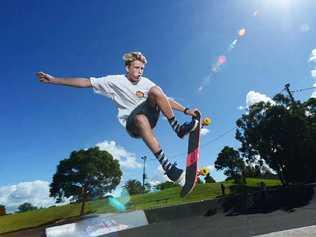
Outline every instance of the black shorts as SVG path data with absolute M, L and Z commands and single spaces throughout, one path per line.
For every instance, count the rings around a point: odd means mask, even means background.
M 135 108 L 128 117 L 127 119 L 126 126 L 127 131 L 131 137 L 138 138 L 140 137 L 137 132 L 137 129 L 134 120 L 136 116 L 136 115 L 141 114 L 145 115 L 149 121 L 151 128 L 154 128 L 156 125 L 159 118 L 160 112 L 159 108 L 157 106 L 153 106 L 148 99 Z

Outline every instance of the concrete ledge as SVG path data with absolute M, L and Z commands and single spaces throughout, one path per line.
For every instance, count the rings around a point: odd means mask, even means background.
M 316 190 L 316 185 L 314 182 L 313 184 L 295 185 L 285 187 L 271 188 L 260 188 L 255 190 L 244 186 L 240 188 L 237 194 L 227 196 L 210 200 L 204 200 L 192 203 L 185 204 L 161 208 L 145 210 L 145 214 L 149 223 L 154 223 L 195 216 L 212 216 L 219 212 L 224 213 L 227 215 L 252 214 L 257 213 L 268 213 L 280 209 L 287 211 L 290 211 L 298 207 L 309 205 L 316 205 L 316 200 L 315 196 Z
M 145 213 L 149 223 L 154 223 L 171 220 L 180 218 L 184 218 L 188 217 L 197 216 L 211 215 L 215 214 L 219 211 L 222 210 L 222 203 L 224 199 L 214 199 L 210 200 L 204 200 L 196 202 L 185 204 L 161 208 L 145 210 Z

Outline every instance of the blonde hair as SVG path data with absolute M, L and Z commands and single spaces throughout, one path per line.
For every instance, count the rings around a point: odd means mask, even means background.
M 133 61 L 138 60 L 144 63 L 145 65 L 147 62 L 146 57 L 140 52 L 128 52 L 130 53 L 126 53 L 123 55 L 123 59 L 125 62 L 125 66 L 129 66 Z

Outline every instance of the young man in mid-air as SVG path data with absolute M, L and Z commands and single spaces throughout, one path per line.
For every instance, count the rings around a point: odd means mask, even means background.
M 189 109 L 184 107 L 175 101 L 167 97 L 164 93 L 161 88 L 147 78 L 143 76 L 145 64 L 147 63 L 145 56 L 139 52 L 124 53 L 123 59 L 125 62 L 126 75 L 111 75 L 97 78 L 93 77 L 89 78 L 65 78 L 57 77 L 41 72 L 37 73 L 38 80 L 43 83 L 83 88 L 93 88 L 94 92 L 111 98 L 114 102 L 118 110 L 118 118 L 120 123 L 124 126 L 131 137 L 138 138 L 142 138 L 145 143 L 153 153 L 160 163 L 163 169 L 170 180 L 176 183 L 183 184 L 185 175 L 182 169 L 177 168 L 176 163 L 171 164 L 166 156 L 153 132 L 153 130 L 159 118 L 160 110 L 166 118 L 178 137 L 182 138 L 196 128 L 198 124 L 197 120 L 193 118 L 195 114 L 195 109 Z M 188 115 L 192 116 L 192 120 L 181 125 L 177 121 L 172 109 L 180 111 Z

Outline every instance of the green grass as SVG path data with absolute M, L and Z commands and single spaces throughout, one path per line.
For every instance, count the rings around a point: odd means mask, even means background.
M 79 204 L 67 204 L 69 205 L 55 207 L 45 208 L 37 210 L 21 213 L 17 213 L 9 215 L 1 216 L 0 219 L 0 234 L 6 232 L 40 226 L 48 223 L 52 223 L 59 220 L 63 220 L 72 217 L 78 217 L 80 213 L 80 209 L 81 205 Z M 115 211 L 109 206 L 105 204 L 105 200 L 99 200 L 91 202 L 87 202 L 85 210 L 86 213 L 92 213 L 97 212 L 94 210 L 99 210 L 100 213 L 111 212 Z
M 204 184 L 200 185 L 197 185 L 195 189 L 191 194 L 184 198 L 179 197 L 180 187 L 166 189 L 156 193 L 150 193 L 143 195 L 134 195 L 131 200 L 130 204 L 129 209 L 133 210 L 138 209 L 144 209 L 155 208 L 164 206 L 168 206 L 175 205 L 207 199 L 212 199 L 221 194 L 220 188 L 220 184 Z
M 264 182 L 266 186 L 276 186 L 281 185 L 281 181 L 277 179 L 264 179 L 252 178 L 248 178 L 246 179 L 247 185 L 248 186 L 254 187 L 256 186 L 260 186 L 260 183 L 263 182 Z M 233 184 L 235 183 L 231 180 L 224 182 L 227 184 Z
M 146 193 L 148 194 L 133 195 L 128 206 L 128 210 L 139 210 L 176 205 L 192 202 L 203 200 L 212 199 L 221 195 L 220 183 L 215 183 L 213 184 L 203 184 L 197 185 L 193 192 L 185 198 L 179 197 L 180 188 L 171 188 L 158 192 Z M 0 234 L 2 233 L 40 226 L 48 223 L 52 223 L 58 220 L 61 220 L 73 217 L 78 217 L 80 212 L 80 204 L 71 204 L 63 206 L 46 208 L 33 211 L 2 216 L 0 218 Z M 108 205 L 104 199 L 88 202 L 86 202 L 85 213 L 99 213 L 116 212 L 113 208 Z M 247 179 L 247 186 L 258 186 L 260 182 L 264 182 L 268 186 L 276 186 L 281 184 L 279 180 L 261 179 Z M 229 191 L 229 186 L 233 185 L 233 181 L 228 181 L 224 183 L 226 188 L 226 195 Z

